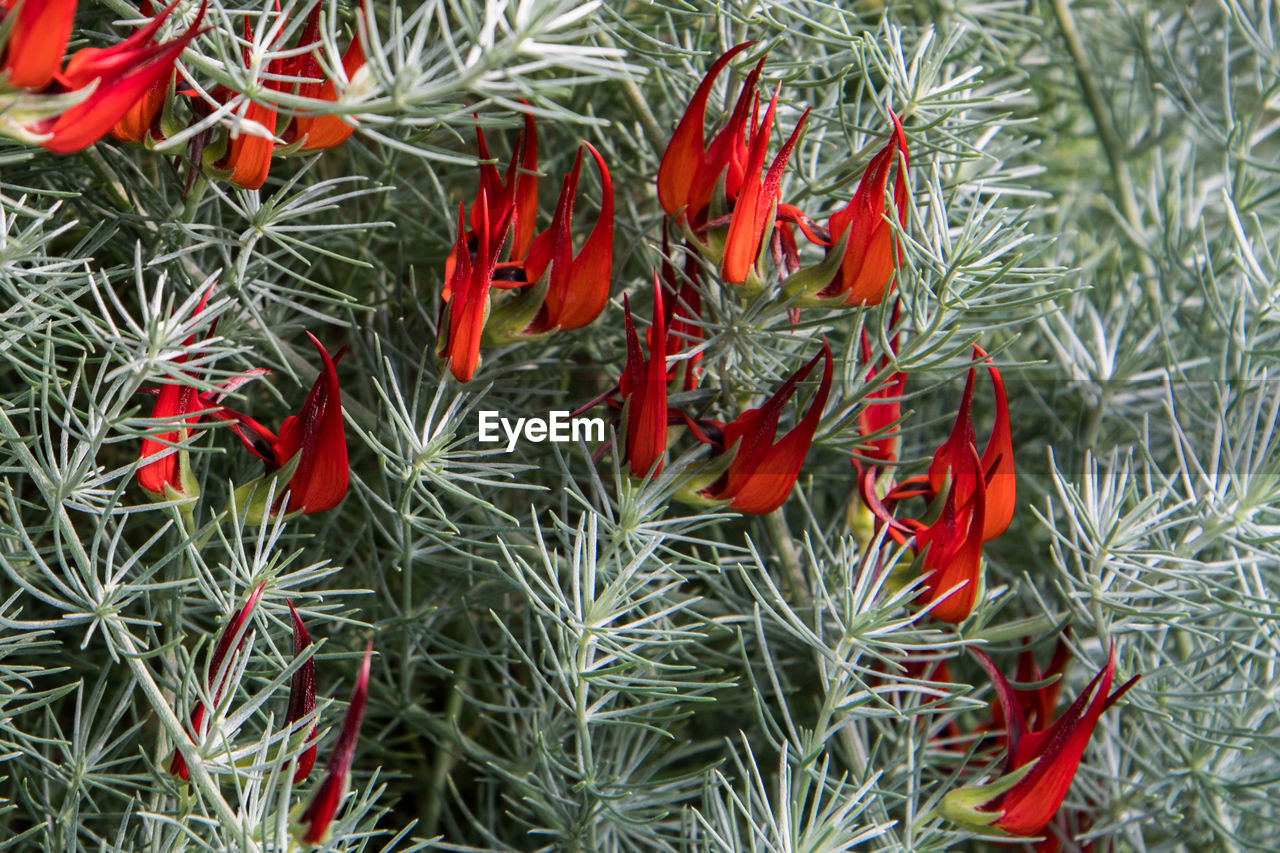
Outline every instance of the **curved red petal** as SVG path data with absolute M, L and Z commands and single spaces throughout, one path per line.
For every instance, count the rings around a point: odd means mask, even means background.
M 716 77 L 736 55 L 753 45 L 753 40 L 732 47 L 713 63 L 696 90 L 663 155 L 657 174 L 657 189 L 660 202 L 667 213 L 673 215 L 688 203 L 691 189 L 697 179 L 705 157 L 704 128 L 706 104 Z

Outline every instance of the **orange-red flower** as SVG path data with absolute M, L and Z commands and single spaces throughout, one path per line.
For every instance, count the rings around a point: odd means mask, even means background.
M 85 48 L 72 55 L 63 70 L 52 75 L 52 83 L 60 93 L 87 92 L 84 98 L 58 115 L 36 121 L 25 128 L 41 146 L 52 152 L 65 154 L 82 150 L 100 139 L 143 99 L 158 81 L 166 80 L 180 54 L 196 36 L 205 11 L 203 2 L 197 16 L 183 34 L 172 41 L 155 43 L 154 36 L 177 5 L 177 0 L 146 25 L 119 44 L 108 48 Z M 16 31 L 11 36 L 7 51 L 22 51 Z M 61 27 L 60 12 L 53 15 L 55 30 Z M 42 34 L 29 38 L 45 38 Z
M 583 147 L 590 151 L 601 176 L 602 192 L 600 211 L 592 230 L 577 253 L 573 254 L 571 230 L 573 202 L 579 181 L 582 151 L 580 146 L 572 169 L 564 179 L 551 226 L 532 240 L 527 255 L 521 264 L 524 281 L 536 286 L 545 273 L 548 277 L 544 299 L 529 324 L 519 331 L 521 335 L 538 334 L 554 330 L 570 330 L 585 327 L 600 315 L 608 301 L 612 268 L 613 212 L 613 189 L 610 175 L 603 158 L 593 146 L 584 142 Z
M 706 219 L 707 209 L 718 182 L 723 174 L 725 195 L 728 200 L 737 199 L 747 172 L 748 146 L 743 140 L 764 58 L 748 74 L 729 120 L 708 146 L 705 141 L 704 127 L 706 107 L 715 79 L 735 56 L 756 43 L 749 41 L 734 46 L 715 61 L 698 86 L 665 151 L 657 175 L 657 189 L 660 202 L 667 213 L 674 216 L 683 210 L 683 217 L 693 226 L 700 226 Z
M 275 144 L 274 136 L 276 131 L 278 116 L 276 105 L 258 100 L 250 100 L 237 120 L 237 124 L 232 130 L 225 154 L 213 164 L 213 169 L 226 173 L 226 179 L 245 189 L 256 190 L 263 186 L 268 175 Z M 282 90 L 286 84 L 274 79 L 284 75 L 292 64 L 287 58 L 276 58 L 267 63 L 268 78 L 263 83 L 268 90 Z M 238 93 L 221 86 L 213 94 L 214 98 L 225 103 Z M 244 40 L 250 43 L 254 40 L 250 22 L 247 16 L 244 21 Z M 243 60 L 246 67 L 252 64 L 252 48 L 246 44 L 243 50 Z M 248 129 L 249 122 L 261 126 L 261 132 Z
M 989 657 L 975 649 L 971 650 L 991 679 L 1007 722 L 1005 767 L 1002 775 L 986 784 L 964 786 L 948 793 L 943 800 L 942 809 L 949 819 L 965 827 L 995 829 L 1016 837 L 1030 837 L 1041 833 L 1057 811 L 1070 786 L 1092 733 L 1101 715 L 1136 683 L 1140 676 L 1136 676 L 1113 692 L 1109 692 L 1115 666 L 1114 647 L 1109 654 L 1107 664 L 1092 680 L 1061 717 L 1039 729 L 1029 731 L 1023 709 L 1010 686 Z
M 649 339 L 649 355 L 644 356 L 632 316 L 628 298 L 624 296 L 627 358 L 618 388 L 621 396 L 624 428 L 624 459 L 629 465 L 632 476 L 643 477 L 651 471 L 660 471 L 668 440 L 668 405 L 666 359 L 667 343 L 666 320 L 661 283 L 655 273 L 653 323 Z
M 481 339 L 499 344 L 553 331 L 579 329 L 596 319 L 607 304 L 611 277 L 614 202 L 611 178 L 603 157 L 589 142 L 580 147 L 571 171 L 564 177 L 551 227 L 536 236 L 538 147 L 534 119 L 526 114 L 524 130 L 517 139 L 504 178 L 492 163 L 482 163 L 480 185 L 470 211 L 460 211 L 457 240 L 445 263 L 440 357 L 451 358 L 454 376 L 468 382 L 478 364 Z M 572 226 L 573 204 L 579 182 L 583 147 L 592 155 L 601 176 L 602 192 L 599 215 L 579 251 L 573 252 Z M 491 159 L 483 132 L 476 129 L 481 159 Z M 511 292 L 502 300 L 492 295 L 492 289 Z
M 214 417 L 233 422 L 233 427 L 247 448 L 266 463 L 269 475 L 292 464 L 293 470 L 287 485 L 288 503 L 284 506 L 284 494 L 278 495 L 270 510 L 273 514 L 283 509 L 287 513 L 319 513 L 337 506 L 345 496 L 349 480 L 348 461 L 340 391 L 336 371 L 336 362 L 345 352 L 345 347 L 332 357 L 314 336 L 307 334 L 322 359 L 322 367 L 300 412 L 285 419 L 278 435 L 246 415 L 224 407 L 213 413 Z M 247 491 L 256 481 L 240 488 Z
M 981 578 L 981 561 L 982 537 L 987 500 L 986 483 L 980 475 L 979 462 L 975 449 L 968 445 L 969 458 L 958 462 L 939 517 L 933 524 L 920 527 L 915 533 L 916 547 L 924 550 L 922 576 L 924 580 L 922 605 L 933 605 L 930 613 L 939 620 L 957 624 L 968 617 L 975 603 Z M 959 497 L 961 482 L 973 482 L 974 488 L 964 500 Z
M 830 252 L 847 235 L 848 239 L 841 261 L 840 271 L 828 285 L 816 294 L 819 299 L 838 299 L 849 305 L 878 305 L 891 288 L 899 249 L 897 238 L 892 227 L 885 219 L 885 196 L 889 172 L 896 165 L 894 200 L 900 226 L 905 224 L 907 192 L 906 179 L 908 151 L 906 138 L 900 120 L 889 111 L 894 128 L 888 142 L 868 165 L 850 202 L 831 216 L 828 224 Z
M 780 507 L 789 495 L 797 479 L 826 405 L 833 377 L 833 361 L 830 346 L 824 341 L 823 350 L 793 374 L 762 406 L 747 411 L 728 424 L 689 422 L 696 437 L 734 455 L 725 473 L 701 493 L 705 499 L 730 501 L 729 508 L 748 514 L 766 514 Z M 821 358 L 824 362 L 823 374 L 817 391 L 804 415 L 781 439 L 775 440 L 781 415 L 787 403 Z
M 936 452 L 929 467 L 928 480 L 930 488 L 936 493 L 940 491 L 948 475 L 956 482 L 959 502 L 964 503 L 975 490 L 979 480 L 985 480 L 987 509 L 982 536 L 984 542 L 999 536 L 1009 525 L 1015 508 L 1016 490 L 1010 420 L 1004 384 L 1000 373 L 984 350 L 974 344 L 974 353 L 988 364 L 994 392 L 995 420 L 992 432 L 982 453 L 980 468 L 976 472 L 968 468 L 968 448 L 975 446 L 976 439 L 971 415 L 976 369 L 970 367 L 960 407 L 949 438 Z
M 32 90 L 41 90 L 48 86 L 60 68 L 69 40 L 78 0 L 1 0 L 0 7 L 4 12 L 3 21 L 14 16 L 0 66 L 6 87 Z
M 334 147 L 342 143 L 354 132 L 355 126 L 338 115 L 325 115 L 311 116 L 301 115 L 296 117 L 283 135 L 286 142 L 302 139 L 302 150 L 320 150 Z M 339 95 L 337 81 L 331 77 L 324 78 L 320 63 L 314 50 L 303 55 L 296 60 L 296 68 L 290 70 L 290 76 L 304 77 L 311 81 L 298 86 L 297 94 L 301 96 L 336 103 Z M 366 62 L 361 30 L 358 26 L 342 59 L 345 86 L 350 86 Z M 319 43 L 319 15 L 322 3 L 318 0 L 311 12 L 300 41 L 302 45 Z M 362 0 L 361 13 L 365 12 Z
M 460 381 L 465 382 L 471 379 L 478 365 L 482 331 L 490 311 L 490 295 L 498 251 L 509 228 L 509 216 L 494 227 L 489 218 L 490 207 L 483 189 L 476 206 L 479 211 L 478 227 L 474 233 L 475 255 L 473 260 L 469 250 L 463 209 L 459 208 L 458 233 L 452 256 L 455 260 L 442 293 L 444 304 L 440 321 L 442 335 L 437 354 L 448 361 L 452 374 Z
M 754 128 L 750 139 L 743 183 L 735 201 L 726 238 L 721 265 L 722 278 L 728 283 L 739 284 L 746 282 L 761 251 L 766 229 L 776 219 L 781 190 L 781 180 L 795 143 L 807 119 L 807 108 L 762 178 L 761 174 L 771 133 L 779 90 L 775 90 L 759 126 Z

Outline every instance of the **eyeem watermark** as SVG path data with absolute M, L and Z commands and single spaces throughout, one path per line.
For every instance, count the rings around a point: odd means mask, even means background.
M 479 414 L 478 440 L 483 443 L 494 443 L 504 440 L 499 433 L 500 426 L 507 443 L 506 452 L 512 452 L 520 438 L 534 443 L 582 441 L 604 442 L 606 433 L 604 418 L 572 418 L 568 410 L 549 412 L 546 418 L 538 417 L 507 419 L 494 410 L 481 410 Z

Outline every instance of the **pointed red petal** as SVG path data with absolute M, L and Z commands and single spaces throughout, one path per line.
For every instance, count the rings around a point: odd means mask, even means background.
M 536 231 L 538 195 L 538 149 L 536 127 L 533 115 L 526 113 L 524 130 L 521 136 L 519 149 L 520 155 L 519 170 L 515 178 L 515 212 L 512 224 L 513 231 L 511 259 L 524 258 Z
M 746 280 L 759 252 L 760 239 L 764 226 L 760 210 L 764 206 L 763 187 L 761 174 L 770 137 L 780 86 L 775 91 L 759 125 L 753 129 L 743 185 L 736 201 L 725 242 L 720 274 L 730 284 L 740 284 Z
M 321 150 L 335 147 L 345 141 L 355 131 L 355 126 L 346 117 L 338 115 L 323 115 L 309 119 L 305 129 L 299 127 L 299 135 L 305 132 L 306 139 L 302 147 L 306 150 Z M 366 63 L 366 59 L 358 29 L 343 57 L 344 76 L 349 83 Z M 338 100 L 337 83 L 332 79 L 327 79 L 321 87 L 318 96 L 322 100 L 333 102 Z
M 301 410 L 283 425 L 277 442 L 279 447 L 296 448 L 301 455 L 288 486 L 290 497 L 286 512 L 316 513 L 330 509 L 340 503 L 347 491 L 349 474 L 341 398 L 334 362 L 319 341 L 308 332 L 308 337 L 322 358 L 322 367 Z M 292 457 L 281 454 L 282 465 Z
M 565 299 L 556 324 L 563 330 L 572 330 L 588 325 L 602 313 L 608 301 L 612 269 L 614 203 L 612 180 L 603 158 L 592 145 L 583 142 L 595 160 L 601 176 L 602 192 L 599 215 L 591 232 L 573 261 Z M 550 309 L 550 292 L 547 303 Z
M 999 371 L 981 348 L 975 345 L 974 351 L 990 365 L 989 370 L 993 388 L 996 412 L 992 432 L 982 456 L 982 470 L 987 481 L 988 499 L 988 510 L 984 532 L 984 542 L 1000 536 L 1007 528 L 1014 514 L 1016 498 L 1016 478 L 1014 466 L 1010 419 L 1005 387 Z
M 661 461 L 666 449 L 668 433 L 666 369 L 665 365 L 666 335 L 661 284 L 655 272 L 654 281 L 654 293 L 653 328 L 650 351 L 642 373 L 638 358 L 633 361 L 631 354 L 633 347 L 638 355 L 639 344 L 635 329 L 628 316 L 628 358 L 627 373 L 629 398 L 626 402 L 626 455 L 632 476 L 643 477 L 657 464 L 656 472 L 661 470 Z
M 927 547 L 923 565 L 925 603 L 941 602 L 929 612 L 933 617 L 956 625 L 968 617 L 976 600 L 981 568 L 981 551 L 986 497 L 985 484 L 977 474 L 979 461 L 975 450 L 969 445 L 971 461 L 954 474 L 941 514 L 934 524 L 917 532 L 916 538 L 921 547 Z M 961 504 L 959 496 L 963 483 L 971 480 L 977 484 L 968 504 Z
M 658 170 L 657 183 L 659 200 L 666 212 L 673 215 L 688 203 L 691 189 L 697 182 L 705 154 L 704 127 L 706 105 L 715 79 L 732 58 L 755 43 L 748 41 L 734 46 L 713 63 L 696 90 L 665 151 Z
M 778 442 L 760 461 L 745 483 L 740 486 L 730 507 L 746 514 L 766 514 L 780 507 L 792 491 L 808 452 L 828 398 L 833 374 L 832 356 L 829 347 L 824 341 L 824 349 L 821 355 L 825 357 L 824 371 L 818 391 L 801 421 Z
M 548 288 L 544 303 L 545 309 L 542 319 L 534 326 L 533 331 L 542 331 L 558 327 L 569 300 L 573 264 L 571 231 L 573 202 L 579 178 L 582 152 L 580 148 L 570 173 L 564 177 L 552 224 L 550 228 L 550 267 Z

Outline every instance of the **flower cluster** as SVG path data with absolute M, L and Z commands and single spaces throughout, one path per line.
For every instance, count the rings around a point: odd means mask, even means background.
M 480 185 L 469 212 L 460 204 L 456 240 L 446 263 L 438 352 L 458 381 L 470 381 L 479 363 L 481 343 L 500 344 L 583 327 L 598 318 L 608 301 L 612 271 L 613 189 L 609 171 L 599 151 L 584 141 L 569 173 L 564 176 L 552 221 L 547 229 L 535 235 L 538 209 L 538 154 L 536 125 L 532 115 L 526 115 L 523 131 L 517 139 L 504 177 L 492 163 L 483 130 L 476 128 L 481 165 Z M 589 151 L 599 172 L 602 190 L 598 216 L 578 251 L 573 250 L 572 219 L 584 148 Z M 495 301 L 493 290 L 507 293 Z
M 281 125 L 277 107 L 268 100 L 242 100 L 229 134 L 218 136 L 203 135 L 194 143 L 205 172 L 247 189 L 258 189 L 265 183 L 273 156 L 326 149 L 342 144 L 356 128 L 338 115 L 296 115 Z M 266 89 L 334 103 L 358 100 L 366 94 L 371 79 L 366 68 L 365 52 L 358 27 L 342 57 L 342 81 L 324 75 L 319 57 L 321 0 L 316 0 L 296 45 L 284 52 L 284 45 L 270 45 L 283 55 L 270 61 L 263 79 Z M 172 106 L 164 109 L 164 97 L 155 92 L 149 121 L 115 129 L 117 138 L 152 144 L 164 139 L 165 130 L 159 118 L 163 111 L 172 114 Z M 189 108 L 198 117 L 231 106 L 241 94 L 220 85 L 211 92 L 212 103 L 192 97 Z M 255 41 L 248 16 L 244 24 L 244 38 L 248 46 Z M 245 46 L 243 59 L 247 69 L 253 65 L 250 47 Z M 270 24 L 273 32 L 283 32 L 283 21 Z
M 280 120 L 277 107 L 267 99 L 251 99 L 222 85 L 205 95 L 195 90 L 179 89 L 175 63 L 184 49 L 200 34 L 206 3 L 178 38 L 157 43 L 156 35 L 181 0 L 177 0 L 154 16 L 150 0 L 144 0 L 140 11 L 152 19 L 126 40 L 110 48 L 84 48 L 62 63 L 76 8 L 76 0 L 2 0 L 0 7 L 8 34 L 0 67 L 4 75 L 0 87 L 0 132 L 63 155 L 84 149 L 109 133 L 117 140 L 155 147 L 186 128 L 189 120 L 204 123 L 212 116 L 235 116 L 192 136 L 190 160 L 201 165 L 204 173 L 253 190 L 264 185 L 273 156 L 333 148 L 347 139 L 356 127 L 341 115 L 300 113 Z M 295 46 L 270 45 L 281 56 L 269 62 L 262 80 L 267 92 L 281 92 L 338 106 L 357 102 L 368 94 L 371 81 L 359 26 L 344 54 L 338 78 L 326 75 L 320 58 L 322 1 L 316 0 Z M 254 37 L 247 15 L 244 24 L 244 63 L 251 68 Z M 283 33 L 285 21 L 266 17 L 270 33 Z
M 799 208 L 781 199 L 786 168 L 810 112 L 807 108 L 765 169 L 780 91 L 776 88 L 760 118 L 759 78 L 766 57 L 762 56 L 746 77 L 734 107 L 721 129 L 708 144 L 704 129 L 707 104 L 714 81 L 732 59 L 755 44 L 746 41 L 730 49 L 713 64 L 698 87 L 663 156 L 658 173 L 658 197 L 664 209 L 683 229 L 689 248 L 717 267 L 724 282 L 754 294 L 776 278 L 791 305 L 877 305 L 892 285 L 898 245 L 892 225 L 885 218 L 886 189 L 890 171 L 896 166 L 894 204 L 900 225 L 905 223 L 908 157 L 906 137 L 897 115 L 887 110 L 893 129 L 888 142 L 870 161 L 852 198 L 821 226 Z M 823 259 L 804 267 L 796 233 L 824 252 Z
M 76 0 L 0 0 L 0 27 L 7 31 L 0 68 L 0 133 L 60 154 L 77 152 L 95 143 L 152 97 L 151 93 L 172 76 L 174 61 L 198 34 L 207 7 L 203 2 L 195 18 L 178 38 L 162 42 L 155 41 L 157 33 L 178 4 L 176 0 L 123 42 L 108 48 L 82 48 L 64 60 L 77 4 Z
M 192 431 L 206 418 L 227 422 L 249 452 L 263 461 L 266 471 L 262 477 L 241 486 L 237 491 L 248 503 L 249 517 L 279 513 L 317 513 L 336 507 L 346 494 L 349 478 L 345 432 L 336 367 L 346 348 L 332 357 L 315 337 L 307 333 L 323 365 L 300 411 L 284 420 L 278 435 L 249 416 L 225 405 L 222 400 L 255 377 L 270 372 L 261 368 L 247 371 L 218 386 L 217 392 L 202 392 L 191 382 L 169 382 L 158 388 L 151 418 L 175 421 L 176 429 L 143 439 L 137 476 L 141 488 L 160 500 L 195 498 L 199 493 L 184 444 Z M 270 506 L 266 506 L 267 480 L 275 478 L 287 484 L 277 492 Z M 210 294 L 207 290 L 196 309 L 202 311 Z M 195 342 L 194 334 L 185 343 L 189 349 Z M 185 364 L 185 354 L 175 361 Z
M 908 377 L 903 371 L 893 371 L 873 395 L 859 417 L 865 440 L 863 457 L 875 463 L 863 469 L 860 458 L 852 460 L 858 470 L 858 492 L 863 506 L 873 514 L 876 526 L 887 525 L 889 535 L 901 544 L 911 544 L 919 559 L 923 581 L 922 600 L 934 618 L 953 623 L 963 622 L 973 610 L 981 589 L 982 545 L 1004 533 L 1012 519 L 1016 500 L 1016 478 L 1007 398 L 1001 374 L 981 348 L 975 345 L 973 350 L 989 371 L 994 391 L 995 423 L 981 455 L 977 451 L 972 409 L 977 367 L 970 367 L 961 404 L 949 436 L 932 457 L 926 474 L 894 484 L 890 466 L 897 461 L 896 423 L 900 418 L 900 397 Z M 896 518 L 893 512 L 902 501 L 922 497 L 928 509 L 920 518 Z M 889 366 L 887 355 L 866 375 L 869 381 Z M 869 349 L 864 332 L 863 351 Z M 897 335 L 890 346 L 897 346 Z

